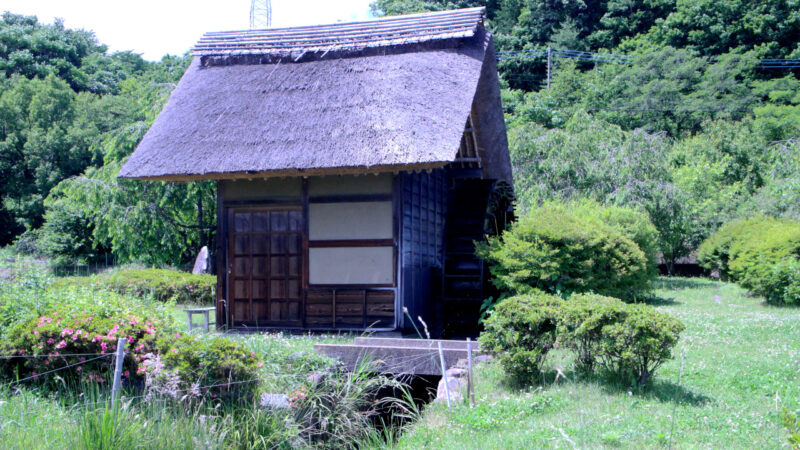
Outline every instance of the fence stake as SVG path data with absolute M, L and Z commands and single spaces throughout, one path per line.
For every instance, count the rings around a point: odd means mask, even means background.
M 447 377 L 444 357 L 442 345 L 441 340 L 438 343 L 438 349 L 440 360 L 441 365 L 442 375 L 444 382 L 446 398 L 448 406 L 448 409 L 452 409 L 451 404 L 449 389 L 449 383 Z
M 115 361 L 115 368 L 112 389 L 112 408 L 115 406 L 117 397 L 121 386 L 121 377 L 123 364 L 125 353 L 125 347 L 127 342 L 127 338 L 118 338 Z
M 468 365 L 468 392 L 470 407 L 474 407 L 474 395 L 473 372 L 473 365 L 472 346 L 472 342 L 470 338 L 467 338 Z

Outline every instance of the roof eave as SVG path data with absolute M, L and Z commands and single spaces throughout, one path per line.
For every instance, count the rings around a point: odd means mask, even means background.
M 297 177 L 339 175 L 365 175 L 406 171 L 407 172 L 430 170 L 443 167 L 454 161 L 442 161 L 411 164 L 382 165 L 366 167 L 362 166 L 354 166 L 323 168 L 299 169 L 287 169 L 260 171 L 222 172 L 210 172 L 202 174 L 171 174 L 149 175 L 118 175 L 119 179 L 154 181 L 181 182 L 234 180 L 251 179 L 260 179 L 282 177 Z

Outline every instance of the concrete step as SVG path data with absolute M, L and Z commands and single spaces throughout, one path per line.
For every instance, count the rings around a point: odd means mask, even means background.
M 363 338 L 367 344 L 356 345 L 336 344 L 314 344 L 314 351 L 319 354 L 340 360 L 348 370 L 352 370 L 364 361 L 373 364 L 372 368 L 377 372 L 397 375 L 401 374 L 416 375 L 441 375 L 442 371 L 438 349 L 438 340 L 410 339 L 371 338 Z M 459 360 L 467 358 L 466 341 L 440 341 L 445 345 L 458 348 L 447 348 L 442 351 L 444 357 L 446 369 L 455 366 Z M 390 343 L 396 345 L 384 345 Z M 453 342 L 462 342 L 458 344 Z

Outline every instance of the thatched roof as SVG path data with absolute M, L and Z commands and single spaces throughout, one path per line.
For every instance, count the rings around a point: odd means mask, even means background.
M 477 126 L 479 145 L 484 148 L 484 170 L 487 177 L 510 180 L 510 168 L 491 36 L 482 26 L 482 7 L 336 25 L 206 34 L 195 47 L 195 58 L 150 130 L 118 175 L 123 178 L 185 180 L 390 171 L 440 167 L 455 160 L 467 116 L 474 110 L 480 112 Z

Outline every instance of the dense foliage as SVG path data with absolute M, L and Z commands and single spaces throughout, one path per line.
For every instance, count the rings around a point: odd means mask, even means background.
M 599 366 L 617 381 L 625 383 L 632 381 L 644 385 L 658 368 L 672 356 L 672 349 L 676 344 L 684 327 L 680 321 L 647 305 L 639 304 L 627 304 L 615 298 L 589 294 L 577 294 L 564 299 L 537 291 L 508 298 L 500 302 L 485 323 L 486 327 L 479 339 L 485 350 L 496 355 L 506 371 L 519 381 L 530 383 L 541 373 L 547 354 L 556 346 L 566 347 L 574 352 L 576 369 L 583 372 L 590 372 Z
M 591 61 L 554 57 L 549 88 L 545 88 L 546 61 L 542 56 L 512 55 L 499 61 L 515 184 L 522 213 L 550 199 L 590 198 L 602 203 L 632 206 L 647 213 L 658 232 L 658 248 L 670 270 L 677 259 L 688 255 L 723 223 L 758 213 L 800 219 L 800 150 L 800 83 L 797 69 L 761 65 L 762 58 L 800 58 L 800 45 L 794 37 L 800 33 L 800 18 L 796 3 L 783 0 L 718 2 L 707 0 L 619 0 L 544 2 L 528 0 L 377 0 L 372 7 L 377 14 L 394 14 L 472 6 L 485 6 L 498 51 L 534 49 L 544 47 L 619 54 L 625 58 Z
M 182 263 L 213 238 L 215 203 L 213 186 L 206 183 L 174 184 L 116 180 L 116 173 L 147 130 L 189 62 L 189 58 L 166 56 L 159 62 L 149 62 L 130 52 L 108 53 L 91 32 L 65 29 L 59 20 L 51 25 L 40 24 L 35 18 L 5 13 L 0 20 L 0 205 L 0 245 L 8 244 L 26 230 L 21 249 L 69 260 L 89 261 L 112 250 L 120 261 L 139 260 L 151 263 Z
M 550 2 L 527 0 L 376 0 L 371 6 L 377 16 L 485 5 L 488 23 L 499 51 L 554 48 L 618 54 L 623 57 L 590 61 L 554 57 L 549 88 L 545 88 L 546 61 L 540 56 L 513 55 L 501 58 L 499 67 L 520 215 L 548 200 L 591 199 L 605 205 L 627 206 L 647 214 L 658 232 L 657 249 L 670 269 L 678 258 L 688 255 L 723 223 L 757 214 L 800 219 L 800 85 L 798 69 L 762 64 L 763 58 L 800 58 L 800 14 L 794 1 L 569 0 Z M 149 62 L 130 52 L 108 53 L 91 32 L 65 29 L 60 22 L 45 26 L 34 18 L 5 13 L 0 21 L 0 194 L 0 245 L 17 240 L 21 249 L 81 263 L 112 251 L 118 261 L 140 260 L 149 264 L 185 263 L 199 247 L 214 240 L 215 190 L 211 183 L 172 184 L 116 180 L 116 173 L 153 121 L 190 59 L 166 56 L 159 62 Z
M 645 295 L 654 276 L 652 249 L 650 259 L 628 235 L 652 235 L 652 225 L 634 212 L 618 208 L 605 211 L 597 205 L 586 204 L 582 207 L 549 203 L 533 209 L 522 217 L 500 236 L 490 237 L 487 243 L 478 245 L 478 254 L 489 262 L 494 284 L 502 291 L 508 293 L 523 293 L 535 289 L 554 294 L 569 295 L 575 292 L 594 292 L 633 301 Z
M 775 304 L 800 304 L 800 221 L 789 219 L 778 219 L 766 216 L 755 216 L 750 218 L 734 221 L 724 226 L 702 243 L 698 252 L 698 259 L 703 266 L 711 270 L 717 270 L 723 276 L 729 278 L 749 291 L 762 296 L 769 302 Z

